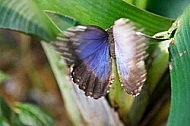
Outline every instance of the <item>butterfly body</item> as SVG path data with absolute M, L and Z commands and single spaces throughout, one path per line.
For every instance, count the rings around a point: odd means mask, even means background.
M 102 96 L 106 95 L 112 82 L 114 78 L 112 71 L 112 60 L 115 59 L 117 65 L 119 77 L 123 87 L 129 94 L 134 95 L 139 94 L 142 84 L 146 78 L 146 72 L 144 63 L 144 59 L 146 56 L 146 49 L 147 45 L 144 37 L 135 35 L 135 27 L 126 19 L 121 18 L 115 22 L 113 26 L 108 29 L 106 33 L 102 28 L 95 26 L 79 26 L 68 29 L 66 32 L 63 32 L 62 36 L 58 37 L 54 44 L 58 52 L 60 52 L 69 67 L 72 67 L 71 75 L 74 83 L 78 84 L 80 89 L 84 90 L 86 96 L 90 96 L 96 99 Z

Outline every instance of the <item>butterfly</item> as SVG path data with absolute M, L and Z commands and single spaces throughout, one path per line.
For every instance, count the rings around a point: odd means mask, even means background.
M 62 56 L 68 66 L 71 70 L 70 74 L 74 83 L 75 83 L 84 91 L 86 96 L 90 96 L 96 99 L 106 95 L 114 79 L 112 68 L 112 64 L 115 59 L 116 62 L 118 73 L 120 79 L 121 85 L 127 93 L 131 95 L 136 96 L 140 93 L 142 86 L 146 79 L 146 72 L 144 59 L 145 59 L 147 55 L 146 51 L 147 47 L 147 40 L 141 35 L 137 35 L 136 29 L 137 29 L 134 25 L 129 19 L 122 18 L 115 21 L 113 26 L 112 26 L 106 31 L 100 27 L 91 25 L 85 26 L 78 26 L 69 28 L 65 31 L 63 31 L 61 35 L 57 37 L 53 44 L 55 48 Z

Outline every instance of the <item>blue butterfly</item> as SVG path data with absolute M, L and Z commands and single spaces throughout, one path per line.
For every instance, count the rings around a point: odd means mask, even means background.
M 74 83 L 75 83 L 84 91 L 86 96 L 90 96 L 96 99 L 106 95 L 114 78 L 112 70 L 112 61 L 116 60 L 118 72 L 122 86 L 128 94 L 135 96 L 139 94 L 141 89 L 142 85 L 146 79 L 146 72 L 144 60 L 147 55 L 146 51 L 147 47 L 147 42 L 145 38 L 141 35 L 137 35 L 135 26 L 127 19 L 122 18 L 116 21 L 115 21 L 113 26 L 106 31 L 99 27 L 95 26 L 78 26 L 70 28 L 63 32 L 61 36 L 57 37 L 56 41 L 54 41 L 54 45 L 59 53 L 60 52 L 67 65 L 71 68 L 71 75 Z

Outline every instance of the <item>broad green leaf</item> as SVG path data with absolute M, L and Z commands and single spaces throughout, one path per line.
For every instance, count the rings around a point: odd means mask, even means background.
M 43 11 L 39 9 L 38 5 L 35 1 L 31 0 L 0 0 L 0 18 L 1 16 L 0 24 L 0 28 L 15 30 L 29 34 L 32 34 L 40 37 L 43 39 L 47 40 L 51 40 L 55 38 L 59 32 L 55 26 L 51 23 L 47 17 L 43 12 Z
M 145 32 L 152 35 L 160 31 L 163 31 L 168 29 L 173 21 L 169 19 L 152 14 L 143 10 L 141 10 L 136 7 L 125 2 L 121 0 L 104 0 L 104 2 L 101 1 L 103 0 L 89 0 L 91 1 L 83 0 L 71 0 L 73 1 L 67 0 L 39 0 L 35 0 L 41 8 L 41 9 L 54 11 L 70 17 L 74 19 L 80 23 L 84 25 L 96 25 L 106 29 L 112 25 L 114 21 L 120 18 L 128 18 L 133 21 L 141 25 Z
M 14 111 L 15 109 L 15 111 L 18 115 L 19 116 L 19 120 L 25 125 L 38 126 L 52 126 L 54 125 L 54 121 L 52 117 L 52 116 L 40 108 L 34 105 L 30 104 L 16 103 L 15 106 Z
M 170 71 L 172 87 L 171 107 L 170 112 L 168 124 L 168 126 L 177 126 L 181 125 L 185 126 L 189 126 L 190 122 L 190 115 L 189 117 L 190 111 L 190 106 L 189 108 L 190 100 L 190 50 L 190 8 L 189 6 L 179 18 L 177 21 L 178 26 L 179 25 L 172 41 L 169 48 L 170 56 Z

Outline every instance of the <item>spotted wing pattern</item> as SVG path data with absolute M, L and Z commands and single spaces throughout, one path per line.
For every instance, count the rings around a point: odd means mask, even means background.
M 113 29 L 113 34 L 115 45 L 115 50 L 116 60 L 118 71 L 118 72 L 122 86 L 125 90 L 125 91 L 134 96 L 137 96 L 140 92 L 142 85 L 144 82 L 146 78 L 146 72 L 144 60 L 146 58 L 147 54 L 146 55 L 147 42 L 143 36 L 140 36 L 136 34 L 136 29 L 132 23 L 127 19 L 122 18 L 114 22 Z
M 78 85 L 80 89 L 84 90 L 85 94 L 85 95 L 90 96 L 96 99 L 106 94 L 110 86 L 111 80 L 112 82 L 111 73 L 111 60 L 109 54 L 108 35 L 104 30 L 99 27 L 95 26 L 79 26 L 71 28 L 70 28 L 63 32 L 62 36 L 57 37 L 57 40 L 53 42 L 54 46 L 55 46 L 57 51 L 60 52 L 63 58 L 66 62 L 69 67 L 71 67 L 71 75 L 73 79 L 74 82 Z

